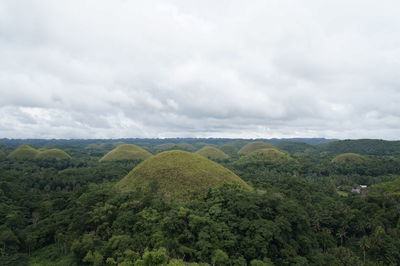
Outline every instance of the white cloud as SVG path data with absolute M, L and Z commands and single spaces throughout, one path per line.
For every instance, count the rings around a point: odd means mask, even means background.
M 400 7 L 396 1 L 308 1 L 236 1 L 152 0 L 143 2 L 98 0 L 70 1 L 30 0 L 0 1 L 0 137 L 24 137 L 89 138 L 206 136 L 215 137 L 324 137 L 355 138 L 366 137 L 396 139 L 400 132 L 398 103 L 400 99 L 400 19 L 396 12 Z

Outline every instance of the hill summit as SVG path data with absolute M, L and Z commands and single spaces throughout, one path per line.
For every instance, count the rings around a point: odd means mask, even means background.
M 273 145 L 269 143 L 263 142 L 251 142 L 253 143 L 249 143 L 242 147 L 238 152 L 239 154 L 243 154 L 244 155 L 248 154 L 257 150 L 268 148 L 273 148 Z
M 367 158 L 361 155 L 354 153 L 344 153 L 338 155 L 334 158 L 332 159 L 332 163 L 338 164 L 353 163 L 360 163 L 365 162 Z
M 36 157 L 37 159 L 44 160 L 68 160 L 72 159 L 72 157 L 64 151 L 59 149 L 54 148 L 56 149 L 51 149 L 40 151 L 40 152 Z
M 241 158 L 237 161 L 237 164 L 247 165 L 252 164 L 279 164 L 287 162 L 293 160 L 291 156 L 287 153 L 274 148 L 266 148 L 268 149 L 263 149 L 257 150 Z
M 35 159 L 36 157 L 39 153 L 39 151 L 28 145 L 24 144 L 18 147 L 7 156 L 9 159 L 24 160 L 28 160 Z
M 143 160 L 153 155 L 151 153 L 136 145 L 132 144 L 124 144 L 117 147 L 106 154 L 99 160 L 100 162 L 105 161 L 111 161 L 130 160 Z
M 117 183 L 115 187 L 124 192 L 134 191 L 135 189 L 149 190 L 154 183 L 157 187 L 157 192 L 165 198 L 169 200 L 176 200 L 178 201 L 192 199 L 196 198 L 204 194 L 211 188 L 221 186 L 225 184 L 232 183 L 239 185 L 246 189 L 250 189 L 250 186 L 232 172 L 220 165 L 197 154 L 187 152 L 174 150 L 176 151 L 168 151 L 160 153 L 146 160 L 133 169 L 130 173 Z
M 211 146 L 205 146 L 195 153 L 203 156 L 209 159 L 215 160 L 216 159 L 226 159 L 230 157 L 225 153 L 219 149 L 215 147 Z

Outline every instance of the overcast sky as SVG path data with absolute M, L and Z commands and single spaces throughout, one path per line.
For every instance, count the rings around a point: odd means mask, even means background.
M 400 139 L 400 1 L 336 0 L 316 1 L 256 0 L 247 1 L 223 0 L 159 0 L 136 1 L 132 0 L 0 0 L 0 138 L 109 138 L 132 137 L 242 137 L 246 138 L 303 137 Z

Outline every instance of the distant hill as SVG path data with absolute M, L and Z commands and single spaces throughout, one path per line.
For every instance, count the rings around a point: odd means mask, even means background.
M 209 159 L 215 160 L 216 159 L 225 159 L 229 158 L 229 155 L 228 155 L 219 149 L 215 147 L 211 146 L 205 146 L 196 152 L 196 153 L 205 157 Z
M 164 151 L 173 150 L 193 151 L 197 150 L 196 149 L 193 145 L 186 143 L 163 143 L 165 144 L 160 144 L 154 147 L 154 149 L 156 152 L 156 153 Z
M 232 172 L 220 165 L 197 154 L 183 151 L 167 151 L 158 154 L 146 160 L 133 169 L 130 173 L 116 184 L 117 188 L 122 191 L 133 191 L 137 189 L 151 190 L 152 186 L 156 186 L 159 194 L 169 200 L 179 200 L 177 201 L 192 199 L 196 198 L 204 194 L 211 188 L 221 186 L 225 184 L 232 183 L 237 184 L 249 190 L 250 186 Z
M 264 164 L 279 164 L 291 161 L 292 160 L 291 156 L 287 153 L 274 148 L 265 148 L 267 149 L 263 149 L 257 150 L 248 154 L 241 158 L 235 163 L 238 165 L 243 165 Z
M 350 153 L 355 153 L 363 155 L 388 156 L 400 156 L 400 141 L 391 141 L 371 139 L 361 139 L 359 140 L 346 140 L 336 141 L 324 144 L 319 145 L 317 146 L 319 150 L 335 154 Z
M 102 157 L 99 161 L 101 162 L 106 161 L 112 161 L 131 160 L 143 160 L 153 155 L 149 152 L 136 145 L 132 144 L 122 144 L 109 152 Z
M 49 150 L 44 150 L 37 154 L 36 159 L 43 160 L 68 160 L 72 159 L 72 157 L 64 151 L 59 149 L 47 149 Z
M 338 164 L 353 163 L 351 164 L 358 163 L 362 163 L 366 161 L 367 159 L 367 158 L 361 155 L 353 153 L 343 153 L 345 154 L 340 154 L 336 156 L 336 157 L 332 159 L 332 163 Z
M 7 156 L 7 158 L 11 159 L 22 160 L 28 160 L 35 159 L 36 157 L 39 153 L 39 151 L 28 145 L 24 144 L 18 147 Z
M 284 150 L 290 153 L 302 153 L 306 151 L 316 151 L 317 149 L 315 146 L 307 143 L 299 142 L 293 142 L 287 141 L 283 142 L 279 142 L 273 145 L 279 149 Z
M 273 145 L 269 143 L 263 142 L 252 142 L 243 146 L 238 152 L 238 154 L 240 154 L 244 155 L 248 154 L 257 150 L 268 148 L 273 148 Z

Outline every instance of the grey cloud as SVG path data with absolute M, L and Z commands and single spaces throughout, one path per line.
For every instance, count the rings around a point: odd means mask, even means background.
M 399 136 L 400 59 L 400 20 L 396 12 L 400 7 L 396 1 L 337 1 L 328 3 L 314 0 L 297 3 L 290 1 L 208 1 L 151 0 L 147 2 L 91 0 L 77 3 L 73 1 L 28 0 L 0 1 L 0 137 L 54 137 L 59 138 L 82 137 L 181 137 L 185 136 L 212 137 L 326 137 L 349 138 L 367 137 L 395 139 Z

